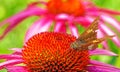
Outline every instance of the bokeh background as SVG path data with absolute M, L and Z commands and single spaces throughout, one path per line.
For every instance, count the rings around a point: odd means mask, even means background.
M 30 17 L 26 19 L 23 21 L 9 33 L 7 35 L 4 39 L 0 41 L 0 54 L 5 54 L 7 53 L 8 54 L 13 52 L 8 49 L 13 48 L 22 48 L 23 46 L 24 36 L 26 31 L 31 24 L 39 18 L 35 16 L 31 17 Z M 0 0 L 0 22 L 9 17 L 17 13 L 26 8 L 29 3 L 36 1 L 37 0 Z M 120 68 L 120 60 L 119 62 L 120 58 L 120 47 L 119 49 L 118 47 L 114 45 L 114 43 L 109 40 L 108 43 L 109 43 L 109 47 L 110 47 L 112 51 L 118 54 L 119 54 L 119 56 L 117 57 L 101 56 L 97 56 L 91 57 L 94 59 L 101 60 L 99 61 L 105 62 L 111 64 Z M 120 12 L 120 0 L 90 0 L 92 1 L 99 7 L 106 8 L 118 11 Z M 0 28 L 0 35 L 2 32 L 6 27 L 7 26 L 2 26 L 4 27 Z M 116 17 L 120 22 L 120 16 L 116 16 Z M 0 72 L 6 72 L 6 70 L 1 70 Z

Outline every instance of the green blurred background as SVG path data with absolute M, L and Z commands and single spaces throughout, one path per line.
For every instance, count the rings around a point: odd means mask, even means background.
M 0 54 L 12 53 L 13 52 L 8 49 L 13 48 L 22 48 L 24 39 L 24 36 L 26 31 L 31 24 L 39 18 L 34 16 L 32 17 L 30 17 L 26 19 L 23 21 L 9 33 L 7 35 L 4 39 L 0 41 Z M 9 17 L 17 13 L 26 8 L 28 4 L 36 0 L 0 0 L 0 22 Z M 92 1 L 98 6 L 104 8 L 112 9 L 113 10 L 120 11 L 120 0 L 90 0 Z M 111 64 L 120 68 L 120 59 L 119 55 L 118 57 L 100 56 L 95 56 L 91 58 L 96 59 L 101 61 L 104 62 Z M 120 49 L 115 46 L 113 42 L 109 41 L 109 46 L 110 46 L 112 51 L 119 54 L 120 56 Z M 0 34 L 1 34 L 5 27 L 4 27 L 0 29 Z M 118 18 L 119 22 L 120 20 L 120 16 L 115 17 Z M 5 72 L 7 71 L 3 70 L 1 71 L 0 72 Z

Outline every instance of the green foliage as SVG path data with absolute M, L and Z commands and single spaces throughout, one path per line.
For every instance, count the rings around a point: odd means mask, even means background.
M 25 20 L 16 27 L 9 33 L 8 34 L 4 39 L 0 41 L 0 54 L 6 53 L 10 53 L 12 52 L 8 50 L 11 48 L 22 48 L 24 39 L 25 33 L 29 26 L 35 21 L 36 17 L 33 17 L 29 18 Z M 0 0 L 0 11 L 1 9 L 0 14 L 0 21 L 4 20 L 9 17 L 21 11 L 26 8 L 29 3 L 31 3 L 32 0 L 23 0 L 25 1 L 21 0 L 18 1 L 14 0 Z M 0 35 L 2 30 L 3 32 L 3 30 L 5 26 L 3 26 L 2 29 L 0 29 Z

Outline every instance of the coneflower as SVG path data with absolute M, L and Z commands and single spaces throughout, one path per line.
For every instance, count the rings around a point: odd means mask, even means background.
M 36 22 L 29 28 L 28 33 L 31 33 L 31 35 L 27 36 L 26 41 L 31 37 L 32 37 L 33 34 L 38 34 L 36 33 L 47 31 L 51 26 L 54 22 L 54 31 L 57 32 L 66 32 L 66 27 L 68 26 L 70 30 L 71 33 L 77 37 L 78 37 L 78 31 L 76 25 L 77 24 L 79 24 L 86 28 L 87 27 L 88 27 L 91 22 L 97 17 L 100 16 L 100 28 L 99 26 L 100 31 L 98 36 L 102 37 L 107 34 L 111 35 L 115 35 L 117 36 L 112 39 L 118 47 L 119 45 L 120 47 L 120 41 L 117 35 L 105 24 L 106 22 L 113 26 L 115 28 L 119 31 L 120 31 L 120 25 L 118 21 L 114 18 L 110 16 L 113 15 L 120 15 L 120 13 L 118 12 L 105 9 L 102 9 L 95 6 L 91 1 L 87 0 L 54 0 L 50 0 L 47 2 L 36 2 L 29 5 L 26 9 L 19 13 L 7 19 L 0 23 L 0 27 L 1 27 L 6 24 L 9 23 L 8 27 L 6 29 L 1 36 L 2 39 L 8 32 L 9 32 L 17 25 L 22 21 L 27 18 L 31 16 L 38 16 L 41 18 Z M 105 41 L 103 44 L 105 48 L 109 48 L 108 47 Z M 41 4 L 45 6 L 45 8 L 39 7 L 38 4 Z M 31 28 L 32 30 L 33 28 L 33 32 L 29 32 Z
M 120 72 L 120 69 L 108 64 L 106 64 L 93 60 L 90 59 L 90 56 L 93 55 L 106 55 L 115 56 L 117 55 L 107 50 L 102 49 L 98 49 L 97 46 L 99 43 L 103 41 L 107 38 L 111 38 L 113 36 L 105 36 L 107 37 L 97 39 L 96 34 L 97 36 L 97 32 L 96 31 L 98 27 L 97 22 L 95 21 L 88 27 L 84 33 L 83 33 L 77 38 L 74 36 L 69 34 L 56 32 L 44 32 L 36 34 L 29 39 L 25 44 L 22 49 L 11 49 L 16 51 L 13 54 L 9 55 L 0 55 L 0 59 L 6 59 L 6 61 L 1 63 L 0 64 L 0 69 L 6 68 L 8 72 Z

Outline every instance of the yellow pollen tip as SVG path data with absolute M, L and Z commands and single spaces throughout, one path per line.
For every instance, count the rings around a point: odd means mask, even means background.
M 67 2 L 69 0 L 62 0 L 62 2 Z

